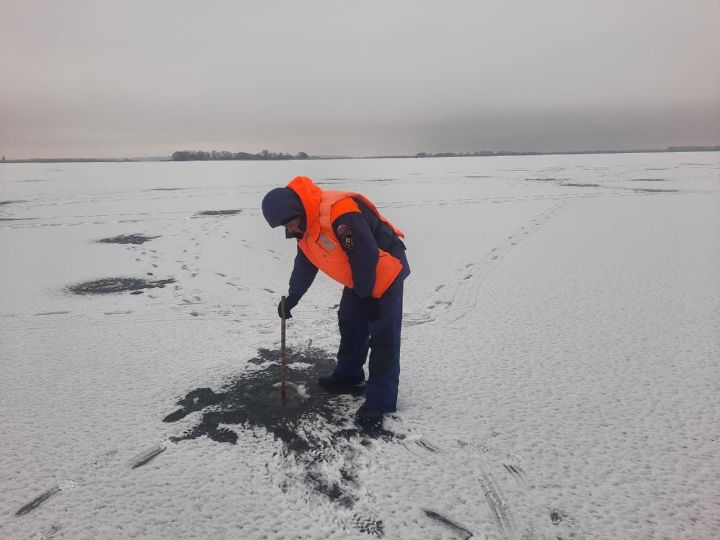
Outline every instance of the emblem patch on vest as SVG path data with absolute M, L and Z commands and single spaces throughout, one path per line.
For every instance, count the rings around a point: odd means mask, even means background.
M 349 250 L 354 250 L 356 244 L 355 239 L 349 226 L 342 224 L 337 227 L 336 234 L 340 242 L 344 249 Z

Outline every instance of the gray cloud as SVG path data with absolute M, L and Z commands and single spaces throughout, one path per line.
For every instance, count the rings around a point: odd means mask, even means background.
M 454 150 L 615 148 L 720 143 L 720 68 L 720 41 L 715 38 L 720 6 L 715 0 L 553 1 L 364 2 L 197 2 L 178 0 L 107 2 L 13 0 L 4 3 L 0 26 L 0 62 L 4 72 L 0 103 L 0 152 L 12 157 L 59 155 L 99 156 L 165 154 L 181 148 L 295 151 L 314 153 L 370 154 Z

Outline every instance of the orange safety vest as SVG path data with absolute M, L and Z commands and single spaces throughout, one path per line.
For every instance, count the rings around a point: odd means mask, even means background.
M 353 198 L 358 198 L 400 237 L 404 237 L 404 233 L 398 229 L 383 216 L 369 199 L 357 193 L 340 191 L 324 191 L 312 182 L 311 178 L 298 176 L 286 186 L 298 194 L 302 202 L 306 216 L 306 229 L 302 238 L 298 240 L 298 246 L 309 260 L 318 268 L 332 278 L 349 288 L 353 288 L 352 272 L 348 256 L 343 249 L 332 228 L 333 221 L 339 216 L 349 212 L 361 212 Z M 375 284 L 372 293 L 372 298 L 380 298 L 390 286 L 402 270 L 402 262 L 383 250 L 378 248 Z

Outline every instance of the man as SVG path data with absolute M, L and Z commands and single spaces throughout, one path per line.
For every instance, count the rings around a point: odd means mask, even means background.
M 396 411 L 400 367 L 399 362 L 402 315 L 403 281 L 410 273 L 403 242 L 399 239 L 405 235 L 381 215 L 371 201 L 356 192 L 323 191 L 307 177 L 296 177 L 286 187 L 271 190 L 262 201 L 263 214 L 271 227 L 285 226 L 286 238 L 296 238 L 298 247 L 285 304 L 285 317 L 292 317 L 291 312 L 311 285 L 319 269 L 345 286 L 338 311 L 339 326 L 341 337 L 336 366 L 333 372 L 318 379 L 319 385 L 328 391 L 338 393 L 354 393 L 364 386 L 366 400 L 356 413 L 356 419 L 363 427 L 381 424 L 384 413 Z M 370 349 L 368 377 L 366 382 L 363 368 L 368 354 Z

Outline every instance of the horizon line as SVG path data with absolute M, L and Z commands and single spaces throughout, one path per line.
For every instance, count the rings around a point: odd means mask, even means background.
M 530 150 L 512 151 L 508 150 L 492 151 L 458 152 L 419 152 L 415 154 L 396 154 L 357 156 L 339 155 L 309 155 L 304 158 L 297 158 L 227 159 L 218 159 L 174 160 L 172 155 L 154 156 L 112 157 L 64 157 L 42 158 L 38 157 L 7 159 L 3 155 L 0 163 L 42 163 L 65 162 L 159 162 L 170 161 L 174 162 L 191 161 L 296 161 L 346 159 L 418 159 L 464 157 L 500 157 L 546 155 L 580 155 L 603 154 L 646 153 L 715 152 L 720 150 L 720 145 L 683 145 L 660 148 L 636 149 L 599 149 L 536 151 Z M 208 151 L 192 150 L 191 152 L 214 152 Z

